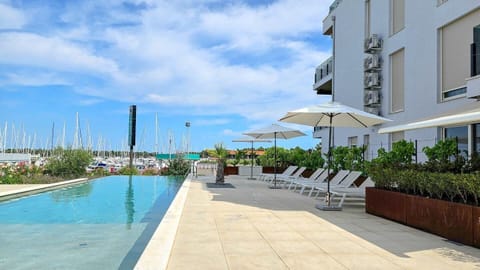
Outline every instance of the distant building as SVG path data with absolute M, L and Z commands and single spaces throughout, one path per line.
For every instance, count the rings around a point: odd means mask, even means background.
M 420 162 L 425 159 L 421 149 L 447 137 L 457 137 L 460 150 L 470 153 L 480 151 L 480 52 L 480 1 L 460 0 L 343 0 L 337 0 L 331 5 L 329 14 L 323 21 L 323 33 L 332 37 L 332 56 L 316 68 L 313 89 L 318 95 L 332 95 L 333 100 L 372 113 L 381 115 L 394 121 L 371 129 L 335 128 L 335 145 L 367 145 L 367 159 L 375 157 L 378 149 L 382 147 L 389 149 L 393 142 L 403 139 L 417 141 Z M 328 144 L 328 129 L 316 128 L 313 137 L 321 137 L 324 153 Z M 419 122 L 426 119 L 433 120 L 428 122 Z M 448 114 L 449 118 L 438 118 Z M 411 129 L 412 126 L 425 128 Z M 387 134 L 378 134 L 379 130 Z
M 30 154 L 12 153 L 0 153 L 0 163 L 13 163 L 18 164 L 22 163 L 26 164 L 30 164 L 32 156 Z

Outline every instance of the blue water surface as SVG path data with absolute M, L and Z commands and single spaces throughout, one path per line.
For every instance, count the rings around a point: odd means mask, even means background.
M 38 194 L 0 202 L 0 223 L 3 228 L 0 232 L 0 269 L 132 269 L 174 198 L 184 180 L 173 177 L 159 176 L 111 176 Z

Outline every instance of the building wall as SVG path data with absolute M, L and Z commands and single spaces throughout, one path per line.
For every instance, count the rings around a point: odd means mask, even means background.
M 379 128 L 406 123 L 433 116 L 467 106 L 474 106 L 477 101 L 463 97 L 444 102 L 441 97 L 441 38 L 440 33 L 441 28 L 458 19 L 480 8 L 480 1 L 460 0 L 450 0 L 441 5 L 437 5 L 437 0 L 405 0 L 405 17 L 404 21 L 405 27 L 393 35 L 390 20 L 392 4 L 391 0 L 370 0 L 370 33 L 379 35 L 383 41 L 383 48 L 380 54 L 382 61 L 381 115 L 394 121 L 383 125 L 366 129 L 335 128 L 335 145 L 348 145 L 348 137 L 358 136 L 358 145 L 363 144 L 364 135 L 369 135 L 371 157 L 375 157 L 377 148 L 383 147 L 390 150 L 391 136 L 387 134 L 376 134 Z M 334 74 L 334 100 L 359 109 L 363 109 L 363 97 L 364 93 L 363 84 L 363 59 L 367 56 L 362 49 L 365 35 L 365 1 L 342 1 L 338 7 L 332 12 L 335 17 L 334 32 L 335 37 Z M 404 110 L 400 112 L 391 112 L 391 55 L 401 49 L 404 49 Z M 435 144 L 441 137 L 441 132 L 439 128 L 430 128 L 405 132 L 403 137 L 407 140 L 418 140 L 420 161 L 424 160 L 424 156 L 421 152 L 421 147 Z M 327 151 L 328 143 L 328 129 L 323 129 L 314 135 L 322 138 L 323 151 Z M 469 62 L 464 64 L 470 66 Z

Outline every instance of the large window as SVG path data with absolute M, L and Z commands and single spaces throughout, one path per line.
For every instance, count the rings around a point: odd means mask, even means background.
M 364 134 L 363 144 L 365 148 L 365 160 L 370 160 L 370 137 L 367 133 L 365 136 Z
M 441 94 L 442 100 L 450 99 L 456 97 L 461 97 L 465 95 L 465 79 L 470 77 L 471 73 L 471 49 L 473 41 L 472 29 L 476 26 L 480 24 L 480 9 L 478 9 L 462 17 L 439 29 L 440 38 L 441 60 Z
M 403 140 L 404 140 L 405 136 L 404 138 L 404 131 L 398 131 L 400 132 L 395 132 L 391 133 L 390 137 L 391 143 L 391 147 L 393 144 L 393 143 Z
M 392 54 L 390 58 L 391 62 L 391 112 L 393 113 L 400 112 L 404 110 L 404 49 L 400 49 L 402 50 L 396 52 Z
M 467 156 L 468 154 L 468 126 L 460 126 L 462 127 L 457 127 L 445 128 L 445 138 L 454 138 L 457 140 L 458 144 L 458 149 L 461 155 Z
M 402 30 L 405 26 L 405 0 L 391 0 L 390 4 L 391 6 L 391 35 L 393 35 Z
M 480 124 L 474 124 L 472 129 L 473 131 L 473 149 L 476 153 L 480 154 Z
M 348 146 L 350 147 L 357 146 L 358 144 L 358 137 L 356 136 L 352 136 L 354 137 L 348 137 Z

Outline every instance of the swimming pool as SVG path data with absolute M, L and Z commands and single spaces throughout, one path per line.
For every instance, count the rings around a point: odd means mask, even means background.
M 0 203 L 0 269 L 132 269 L 137 261 L 183 182 L 183 179 L 161 176 L 112 176 L 47 192 L 11 200 Z

